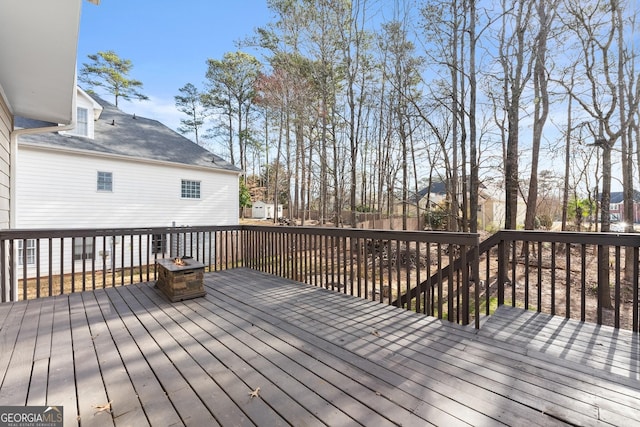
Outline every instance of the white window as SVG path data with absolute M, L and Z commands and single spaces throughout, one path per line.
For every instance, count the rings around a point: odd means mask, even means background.
M 89 136 L 88 110 L 89 109 L 78 107 L 77 110 L 77 121 L 75 129 L 72 133 L 76 135 L 83 136 Z
M 27 239 L 26 242 L 26 257 L 27 265 L 31 265 L 35 264 L 36 252 L 36 239 Z M 24 240 L 17 240 L 17 247 L 18 251 L 17 255 L 18 259 L 18 265 L 23 265 L 25 253 L 24 250 L 25 245 L 24 244 Z
M 73 245 L 73 259 L 75 260 L 94 259 L 94 254 L 93 239 L 89 238 L 75 238 Z
M 184 198 L 196 199 L 200 199 L 200 181 L 182 180 L 181 187 L 181 197 Z
M 97 190 L 100 191 L 108 191 L 108 192 L 112 191 L 113 180 L 112 172 L 97 171 Z

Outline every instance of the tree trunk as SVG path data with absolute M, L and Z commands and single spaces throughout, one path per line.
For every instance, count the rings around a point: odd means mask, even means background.
M 572 97 L 569 97 L 567 104 L 567 121 L 565 141 L 565 176 L 563 188 L 562 211 L 562 220 L 561 231 L 567 231 L 569 188 L 570 161 L 571 155 L 572 115 Z M 571 87 L 573 87 L 574 74 L 575 68 L 573 68 L 571 76 Z
M 547 87 L 546 62 L 546 56 L 548 32 L 551 24 L 549 15 L 554 13 L 553 8 L 556 7 L 552 4 L 549 5 L 549 10 L 546 10 L 547 0 L 537 0 L 536 7 L 539 19 L 539 29 L 536 46 L 533 79 L 534 77 L 534 95 L 535 99 L 532 147 L 532 156 L 530 180 L 527 201 L 527 207 L 525 219 L 525 229 L 532 230 L 535 228 L 535 221 L 537 213 L 538 185 L 538 169 L 540 149 L 543 130 L 549 111 L 549 99 Z
M 601 232 L 610 232 L 610 199 L 612 172 L 611 167 L 611 153 L 613 144 L 605 139 L 598 140 L 602 144 L 603 152 L 603 170 L 602 193 L 600 201 L 601 217 Z M 608 309 L 612 308 L 610 288 L 609 261 L 609 246 L 600 246 L 598 253 L 598 291 L 599 307 Z M 599 319 L 603 315 L 599 311 L 598 315 Z
M 479 169 L 477 152 L 476 117 L 476 100 L 477 90 L 475 57 L 476 53 L 476 0 L 469 0 L 469 13 L 470 19 L 468 31 L 469 33 L 469 92 L 470 96 L 469 113 L 470 175 L 469 201 L 470 215 L 470 231 L 477 234 L 478 228 L 479 188 Z

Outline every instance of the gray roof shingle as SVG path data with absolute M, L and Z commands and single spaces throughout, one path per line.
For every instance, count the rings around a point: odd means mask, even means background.
M 46 146 L 93 151 L 100 153 L 111 154 L 150 160 L 164 161 L 230 171 L 241 172 L 239 169 L 225 160 L 177 133 L 158 121 L 125 113 L 118 109 L 112 104 L 91 93 L 92 98 L 104 108 L 100 117 L 95 123 L 94 139 L 66 134 L 53 133 L 22 135 L 20 141 Z M 22 127 L 39 127 L 45 124 L 23 119 L 16 121 L 16 125 Z

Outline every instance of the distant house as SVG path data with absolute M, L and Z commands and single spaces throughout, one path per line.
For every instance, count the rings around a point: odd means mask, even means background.
M 124 113 L 108 102 L 77 89 L 77 126 L 73 130 L 50 134 L 23 135 L 18 142 L 20 165 L 17 169 L 16 186 L 17 211 L 16 228 L 162 227 L 189 225 L 234 225 L 238 223 L 238 182 L 240 170 L 219 157 L 173 131 L 157 121 Z M 20 120 L 19 123 L 31 128 L 32 121 Z
M 257 219 L 273 219 L 275 210 L 273 203 L 269 204 L 262 201 L 257 201 L 252 204 L 252 218 Z M 282 218 L 283 214 L 283 205 L 278 204 L 277 209 L 277 218 Z
M 425 187 L 418 191 L 415 198 L 416 199 L 416 203 L 422 211 L 428 207 L 432 207 L 437 205 L 444 200 L 445 200 L 447 192 L 446 190 L 446 186 L 444 182 L 432 182 L 430 186 Z
M 633 208 L 634 216 L 632 221 L 624 217 L 624 196 L 623 192 L 612 192 L 610 195 L 610 214 L 612 222 L 627 222 L 640 223 L 640 191 L 635 190 L 633 194 Z
M 505 199 L 504 188 L 498 184 L 490 182 L 482 182 L 480 186 L 478 194 L 478 225 L 479 229 L 488 230 L 495 230 L 504 227 L 505 213 Z M 415 198 L 415 202 L 423 212 L 428 207 L 433 207 L 439 204 L 445 200 L 447 195 L 446 185 L 442 182 L 433 182 L 430 187 L 426 187 L 420 190 Z M 518 208 L 517 224 L 524 224 L 524 220 L 526 211 L 526 206 L 523 200 L 518 199 Z M 458 197 L 462 203 L 462 196 L 460 193 Z

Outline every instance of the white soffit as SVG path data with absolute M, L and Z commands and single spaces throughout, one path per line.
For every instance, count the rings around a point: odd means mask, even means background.
M 56 123 L 67 124 L 72 120 L 73 99 L 75 92 L 76 57 L 82 0 L 0 0 L 0 87 L 3 91 L 12 113 L 19 116 Z

